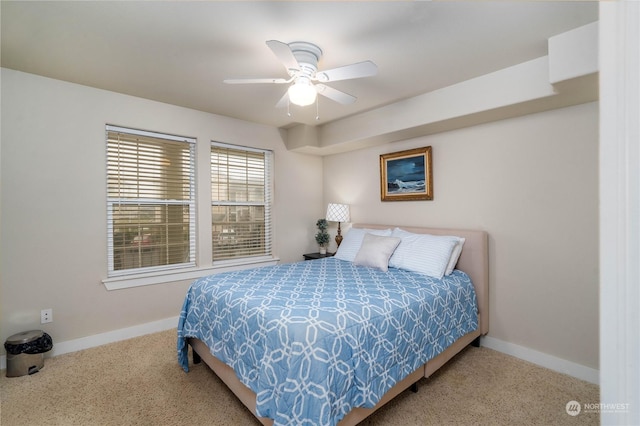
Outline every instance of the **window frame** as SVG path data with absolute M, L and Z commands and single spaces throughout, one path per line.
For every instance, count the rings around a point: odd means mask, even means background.
M 256 153 L 264 155 L 264 198 L 262 202 L 252 201 L 218 201 L 214 200 L 212 195 L 210 212 L 212 229 L 211 236 L 211 245 L 212 249 L 211 256 L 212 265 L 217 266 L 225 266 L 243 263 L 251 263 L 269 261 L 274 259 L 273 252 L 273 181 L 274 153 L 270 150 L 225 143 L 216 141 L 211 141 L 210 145 L 209 162 L 210 169 L 213 169 L 212 160 L 213 152 L 215 148 L 226 149 L 251 153 Z M 214 241 L 214 222 L 213 207 L 243 207 L 262 206 L 264 209 L 264 235 L 262 243 L 265 247 L 260 254 L 256 254 L 218 259 L 215 258 Z M 213 176 L 211 176 L 209 181 L 211 192 L 213 194 Z
M 270 235 L 270 253 L 260 256 L 217 261 L 213 264 L 212 255 L 208 253 L 212 248 L 212 232 L 209 228 L 212 224 L 211 214 L 212 210 L 211 199 L 202 203 L 206 199 L 211 196 L 211 178 L 209 173 L 202 173 L 202 167 L 210 169 L 211 155 L 211 139 L 204 144 L 193 138 L 195 146 L 194 186 L 195 207 L 192 211 L 194 216 L 194 236 L 192 240 L 195 245 L 195 264 L 191 266 L 172 267 L 160 270 L 131 273 L 111 276 L 107 276 L 101 280 L 107 290 L 112 291 L 150 285 L 173 283 L 187 284 L 195 279 L 213 274 L 240 270 L 249 268 L 276 265 L 280 260 L 275 253 L 274 239 L 275 233 L 273 213 L 273 200 L 275 184 L 274 176 L 275 164 L 275 153 L 270 150 L 263 150 L 245 146 L 224 144 L 231 147 L 252 150 L 264 151 L 269 153 L 269 173 L 267 184 L 271 198 L 269 203 L 271 228 Z M 131 128 L 109 125 L 115 129 L 136 130 Z M 106 138 L 101 141 L 105 144 L 105 167 L 107 159 Z M 137 130 L 143 134 L 155 134 L 159 132 L 149 132 Z M 105 202 L 107 198 L 107 183 L 105 179 Z M 105 263 L 105 275 L 108 267 Z M 107 215 L 109 211 L 105 204 Z M 108 237 L 108 230 L 104 233 Z M 204 233 L 200 235 L 195 232 Z
M 105 128 L 105 136 L 107 192 L 106 197 L 107 219 L 107 280 L 119 280 L 158 274 L 170 273 L 188 268 L 194 268 L 196 264 L 196 194 L 195 190 L 196 180 L 196 138 L 187 137 L 111 125 L 107 124 Z M 168 143 L 183 143 L 188 144 L 189 156 L 189 169 L 187 173 L 189 180 L 189 197 L 185 200 L 179 200 L 138 197 L 111 197 L 108 190 L 109 170 L 109 133 L 121 133 L 127 135 L 158 139 L 160 141 L 164 140 Z M 188 247 L 188 259 L 184 262 L 161 265 L 143 266 L 116 270 L 114 266 L 115 261 L 114 222 L 114 205 L 135 205 L 174 206 L 178 205 L 188 207 L 189 211 L 188 234 L 189 238 Z

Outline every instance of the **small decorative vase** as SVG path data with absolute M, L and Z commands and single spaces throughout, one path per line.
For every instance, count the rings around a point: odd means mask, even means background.
M 327 251 L 326 249 L 327 248 L 323 246 L 319 248 L 319 250 L 320 254 L 325 255 Z

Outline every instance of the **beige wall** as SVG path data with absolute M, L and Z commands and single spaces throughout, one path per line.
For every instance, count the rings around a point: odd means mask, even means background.
M 322 158 L 287 152 L 277 129 L 169 105 L 2 69 L 2 93 L 0 238 L 0 338 L 3 342 L 10 334 L 31 329 L 42 329 L 52 335 L 56 343 L 178 316 L 189 281 L 107 291 L 102 283 L 107 271 L 105 163 L 105 123 L 194 137 L 198 139 L 197 157 L 199 178 L 207 182 L 209 141 L 213 140 L 270 149 L 275 151 L 275 182 L 276 254 L 284 261 L 300 260 L 302 254 L 314 248 L 313 237 L 315 221 L 323 212 L 321 186 L 322 178 Z M 209 229 L 210 191 L 208 185 L 198 185 L 199 229 Z M 211 250 L 201 237 L 198 261 L 202 266 L 209 262 Z M 40 325 L 40 309 L 53 308 L 54 323 Z
M 323 215 L 327 202 L 349 202 L 353 221 L 487 229 L 490 235 L 491 277 L 491 336 L 589 367 L 598 369 L 598 246 L 597 187 L 598 109 L 593 103 L 525 116 L 322 158 L 287 152 L 277 129 L 136 98 L 2 69 L 2 103 L 0 225 L 0 338 L 31 328 L 44 329 L 60 342 L 177 316 L 189 281 L 107 292 L 100 280 L 106 277 L 106 220 L 104 164 L 104 127 L 106 123 L 196 137 L 201 145 L 198 149 L 199 177 L 207 176 L 208 141 L 215 140 L 275 150 L 276 252 L 283 261 L 299 260 L 301 253 L 315 250 L 313 239 L 315 220 Z M 428 202 L 380 202 L 378 155 L 426 145 L 433 146 L 435 200 Z M 42 308 L 54 308 L 54 323 L 40 326 L 39 313 Z M 207 187 L 198 186 L 199 209 L 208 210 Z M 207 262 L 210 248 L 200 250 L 199 263 Z M 198 216 L 200 229 L 207 228 L 207 215 Z
M 598 365 L 598 114 L 597 102 L 530 115 L 399 142 L 324 158 L 324 200 L 351 204 L 352 221 L 445 227 L 479 228 L 488 231 L 490 238 L 490 336 L 596 369 Z M 380 202 L 379 155 L 429 145 L 433 146 L 434 201 Z

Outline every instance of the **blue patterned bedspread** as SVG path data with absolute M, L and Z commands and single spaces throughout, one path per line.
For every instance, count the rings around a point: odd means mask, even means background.
M 322 259 L 218 274 L 196 280 L 188 290 L 179 320 L 177 349 L 180 365 L 188 372 L 186 337 L 195 337 L 206 343 L 216 357 L 233 368 L 240 380 L 257 394 L 257 414 L 274 419 L 276 425 L 334 425 L 354 407 L 373 407 L 392 386 L 445 349 L 458 338 L 478 328 L 476 295 L 468 276 L 459 270 L 441 280 L 393 268 L 386 272 L 333 258 Z

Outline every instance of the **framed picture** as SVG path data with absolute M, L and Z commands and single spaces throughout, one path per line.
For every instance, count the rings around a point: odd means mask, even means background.
M 429 200 L 433 200 L 432 155 L 431 145 L 427 147 L 380 155 L 380 177 L 381 201 Z

